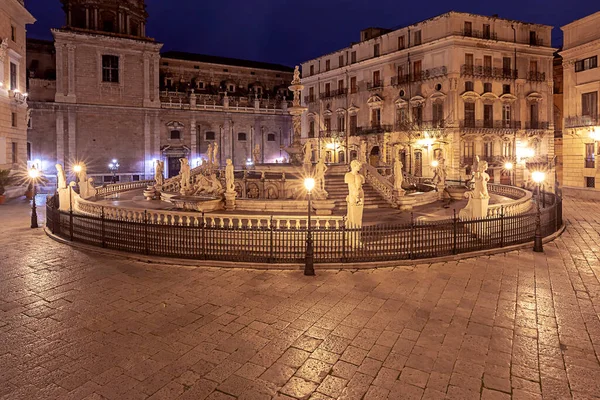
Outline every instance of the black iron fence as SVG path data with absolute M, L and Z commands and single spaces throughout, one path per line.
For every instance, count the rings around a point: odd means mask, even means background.
M 105 248 L 141 254 L 192 259 L 266 263 L 302 263 L 305 259 L 307 227 L 292 229 L 277 228 L 271 223 L 268 227 L 252 228 L 241 225 L 237 227 L 213 227 L 203 222 L 196 225 L 180 224 L 158 224 L 146 218 L 144 223 L 93 216 L 84 215 L 58 210 L 54 197 L 49 197 L 47 204 L 47 226 L 53 234 L 68 240 Z M 535 233 L 536 212 L 505 216 L 502 211 L 499 217 L 471 220 L 462 220 L 456 217 L 440 221 L 421 221 L 411 218 L 411 222 L 406 224 L 367 226 L 360 228 L 348 228 L 343 225 L 339 228 L 311 228 L 316 263 L 388 261 L 430 258 L 503 247 L 532 241 Z M 544 194 L 542 208 L 540 212 L 542 236 L 547 236 L 557 231 L 562 225 L 562 202 L 552 194 Z

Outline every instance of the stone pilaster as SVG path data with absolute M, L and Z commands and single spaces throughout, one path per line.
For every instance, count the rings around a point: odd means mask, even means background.
M 81 161 L 77 158 L 76 141 L 76 111 L 73 109 L 69 109 L 68 112 L 68 160 L 71 162 L 76 162 Z
M 67 44 L 67 93 L 68 101 L 74 103 L 76 102 L 75 85 L 75 54 L 76 46 L 72 44 Z
M 64 137 L 64 115 L 62 111 L 58 110 L 56 112 L 56 162 L 64 166 L 66 171 L 65 160 Z
M 153 174 L 154 161 L 155 157 L 153 155 L 151 144 L 152 139 L 151 130 L 151 121 L 150 117 L 147 112 L 144 115 L 144 172 L 148 180 Z

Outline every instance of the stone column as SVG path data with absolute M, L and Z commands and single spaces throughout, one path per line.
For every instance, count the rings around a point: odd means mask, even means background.
M 57 78 L 56 87 L 56 91 L 55 100 L 57 101 L 65 95 L 65 91 L 64 63 L 63 54 L 64 56 L 64 45 L 55 43 L 56 55 L 56 80 Z
M 75 109 L 69 109 L 68 112 L 68 159 L 74 162 L 79 161 L 77 157 L 76 144 L 76 113 Z
M 156 158 L 158 159 L 162 159 L 160 148 L 161 141 L 160 140 L 160 118 L 158 113 L 156 113 L 154 117 L 154 153 Z
M 152 139 L 151 130 L 151 121 L 148 112 L 144 112 L 144 172 L 147 179 L 151 178 L 153 174 L 154 160 L 151 143 Z
M 67 166 L 65 164 L 64 139 L 64 115 L 61 110 L 57 110 L 56 113 L 56 162 L 62 164 L 67 170 Z
M 193 114 L 190 120 L 190 138 L 192 159 L 193 159 L 197 158 L 199 153 L 198 150 L 197 135 L 196 118 Z M 195 165 L 192 166 L 195 167 Z
M 74 102 L 75 92 L 75 49 L 75 45 L 71 44 L 67 44 L 67 49 L 68 53 L 67 60 L 67 65 L 68 85 L 67 96 L 73 99 Z
M 147 53 L 143 53 L 143 74 L 144 96 L 144 101 L 143 99 L 144 106 L 149 106 L 151 102 L 150 99 L 150 88 L 152 84 L 150 77 L 150 61 L 151 55 Z

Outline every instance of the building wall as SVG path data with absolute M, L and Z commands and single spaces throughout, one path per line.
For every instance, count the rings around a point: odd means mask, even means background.
M 27 108 L 26 97 L 21 96 L 26 92 L 26 73 L 25 28 L 26 24 L 33 24 L 35 20 L 19 0 L 5 0 L 0 8 L 0 169 L 7 169 L 24 167 L 27 160 Z M 11 90 L 10 69 L 10 63 L 16 64 L 17 74 L 16 90 Z
M 405 169 L 415 174 L 416 158 L 422 157 L 422 175 L 432 175 L 430 165 L 434 155 L 433 148 L 441 148 L 452 178 L 465 178 L 474 156 L 485 157 L 484 143 L 491 142 L 492 150 L 488 157 L 495 179 L 499 179 L 504 160 L 516 161 L 515 153 L 519 152 L 518 184 L 527 181 L 527 164 L 551 161 L 553 156 L 552 48 L 550 44 L 550 27 L 458 13 L 451 13 L 354 45 L 347 49 L 303 63 L 305 89 L 302 94 L 309 111 L 303 118 L 303 135 L 308 139 L 311 121 L 315 122 L 315 135 L 325 130 L 325 118 L 331 118 L 331 133 L 322 132 L 323 140 L 314 140 L 325 144 L 333 134 L 351 152 L 359 149 L 361 140 L 367 140 L 369 154 L 375 146 L 389 154 L 379 156 L 378 161 L 390 164 L 393 144 L 409 153 Z M 404 110 L 411 123 L 413 108 L 422 108 L 422 125 L 408 127 L 400 122 L 400 110 Z M 465 103 L 475 102 L 475 128 L 465 128 Z M 405 38 L 405 49 L 399 48 L 398 37 L 413 37 L 415 31 L 421 31 L 422 45 L 411 45 Z M 434 125 L 433 103 L 443 104 L 442 127 Z M 493 125 L 488 128 L 483 126 L 485 104 L 493 106 Z M 342 68 L 338 68 L 338 56 L 357 51 L 357 63 L 344 61 Z M 381 127 L 375 135 L 371 133 L 373 125 L 373 108 L 381 111 Z M 402 75 L 414 75 L 415 62 L 421 62 L 422 74 L 412 81 L 402 82 Z M 491 40 L 480 38 L 475 28 L 489 23 Z M 502 126 L 504 105 L 510 106 L 513 125 Z M 531 104 L 539 105 L 538 124 L 531 124 Z M 340 80 L 345 91 L 338 95 L 326 95 L 326 84 L 334 93 Z M 354 133 L 348 123 L 352 114 L 357 116 L 358 132 Z M 471 37 L 462 31 L 466 20 L 472 23 Z M 465 68 L 467 54 L 473 55 L 473 70 Z M 345 115 L 345 126 L 342 130 L 337 123 L 337 115 Z M 491 66 L 484 77 L 485 56 L 491 57 Z M 473 143 L 473 153 L 465 154 L 464 143 Z M 356 94 L 348 90 L 354 76 L 357 83 Z M 503 71 L 503 57 L 510 59 L 510 69 Z M 526 158 L 522 149 L 535 149 L 535 154 Z M 529 44 L 529 31 L 535 31 L 535 44 Z M 423 138 L 435 139 L 433 145 L 423 146 Z M 374 57 L 376 43 L 380 45 L 380 56 Z M 373 85 L 377 72 L 382 85 Z M 328 72 L 323 66 L 329 59 L 331 68 Z M 491 83 L 491 90 L 484 91 L 484 83 Z M 474 88 L 467 91 L 466 82 L 472 82 Z M 503 93 L 504 85 L 510 85 L 509 93 Z M 537 71 L 531 71 L 533 61 L 537 63 Z M 512 26 L 514 26 L 517 40 L 514 44 Z M 316 72 L 310 76 L 311 64 Z
M 598 101 L 594 110 L 584 111 L 582 105 L 582 95 L 588 93 L 596 93 L 596 98 L 600 97 L 600 68 L 597 66 L 576 71 L 577 63 L 592 58 L 600 59 L 600 32 L 596 29 L 600 21 L 600 12 L 599 12 L 573 22 L 561 28 L 564 34 L 564 45 L 561 55 L 563 59 L 563 111 L 564 117 L 563 140 L 563 157 L 564 161 L 563 172 L 565 186 L 593 189 L 600 188 L 600 177 L 598 173 L 596 156 L 600 153 L 598 143 L 600 139 L 600 106 Z M 586 157 L 586 145 L 594 150 L 592 157 Z

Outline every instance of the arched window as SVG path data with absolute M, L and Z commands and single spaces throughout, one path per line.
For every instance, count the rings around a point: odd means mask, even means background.
M 246 141 L 247 139 L 247 134 L 242 132 L 241 132 L 239 133 L 238 134 L 238 141 Z
M 269 133 L 267 136 L 267 141 L 270 142 L 274 142 L 276 141 L 276 137 L 274 133 Z

